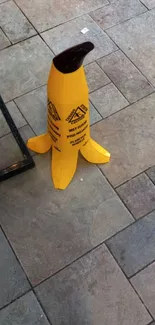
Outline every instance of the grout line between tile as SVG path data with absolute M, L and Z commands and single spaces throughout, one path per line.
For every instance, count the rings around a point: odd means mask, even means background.
M 148 267 L 155 262 L 155 259 L 152 260 L 152 261 L 148 263 L 139 270 L 134 273 L 130 276 L 127 278 L 130 280 L 138 274 L 144 270 Z
M 100 27 L 104 32 L 106 32 L 104 31 L 108 29 L 104 29 L 91 17 L 91 15 L 94 11 L 99 10 L 105 7 L 107 7 L 111 4 L 110 3 L 108 0 L 109 3 L 103 6 L 102 4 L 102 6 L 90 11 L 84 13 L 80 15 L 74 17 L 57 25 L 53 26 L 41 31 L 38 31 L 38 33 L 41 33 L 48 32 L 48 31 L 60 26 L 68 22 L 70 22 L 78 18 L 82 17 L 86 15 L 90 15 L 88 16 L 95 22 L 98 27 Z M 115 25 L 108 28 L 109 29 L 115 26 L 125 22 L 129 20 L 139 16 L 145 13 L 150 10 L 148 10 L 147 7 L 145 12 L 144 10 L 144 12 L 130 18 L 126 20 Z M 17 0 L 12 0 L 15 1 Z M 143 6 L 145 7 L 144 4 Z
M 2 226 L 3 225 L 0 225 L 0 229 L 2 230 L 3 235 L 4 235 L 7 242 L 12 251 L 12 252 L 21 268 L 30 286 L 31 289 L 32 286 L 28 277 L 18 257 L 16 254 L 16 253 L 12 245 L 5 232 Z M 22 296 L 26 294 L 24 293 L 21 295 L 19 295 L 21 296 L 15 299 L 14 300 L 14 301 L 18 299 Z
M 37 135 L 35 131 L 33 129 L 28 121 L 24 115 L 15 101 L 13 99 L 13 101 L 17 107 L 22 116 L 25 120 L 27 124 L 35 135 Z M 23 126 L 17 129 L 19 130 L 23 127 L 25 126 Z
M 27 20 L 31 25 L 35 31 L 36 33 L 42 40 L 50 50 L 54 56 L 54 54 L 52 50 L 49 46 L 45 41 L 38 30 L 36 28 L 28 17 L 21 8 L 16 1 L 17 0 L 13 0 L 16 5 L 25 17 Z M 37 36 L 35 35 L 31 36 L 33 37 Z M 24 40 L 27 40 L 29 38 L 26 39 Z M 20 42 L 16 43 L 17 44 Z M 32 37 L 28 37 L 30 38 Z
M 112 186 L 112 190 L 113 189 L 115 193 L 119 198 L 126 208 L 131 215 L 135 221 L 137 220 L 132 213 L 126 204 L 125 202 L 124 204 L 124 202 L 119 194 L 118 192 L 117 194 L 116 187 L 115 189 L 111 183 L 102 170 L 99 165 L 96 165 L 99 170 L 101 173 L 103 177 L 105 177 L 110 186 L 111 188 Z
M 39 282 L 38 284 L 34 285 L 34 289 L 35 288 L 39 286 L 43 283 L 50 279 L 51 278 L 58 274 L 62 271 L 69 267 L 88 254 L 92 252 L 104 244 L 106 244 L 107 241 L 123 231 L 124 230 L 128 228 L 132 225 L 138 222 L 140 220 L 136 219 L 138 220 L 133 221 L 133 223 L 131 223 L 122 229 L 118 231 L 113 235 L 107 238 L 95 246 L 84 253 L 80 256 L 75 259 L 74 259 L 69 263 L 58 270 L 52 274 L 50 275 L 45 279 Z
M 10 303 L 6 304 L 2 307 L 0 307 L 0 311 L 4 309 L 10 305 L 18 300 L 24 296 L 28 293 L 31 292 L 31 288 L 27 290 L 19 296 L 12 300 Z
M 153 318 L 149 310 L 143 301 L 138 292 L 137 292 L 132 284 L 128 278 L 126 274 L 121 267 L 119 263 L 108 246 L 107 246 L 106 242 L 105 244 L 109 252 L 119 267 L 126 279 L 132 288 L 136 295 L 136 297 L 137 295 L 143 306 L 144 306 L 151 318 L 153 321 Z
M 152 166 L 146 170 L 144 171 L 146 172 L 144 172 L 146 176 L 147 176 L 154 186 L 155 186 L 155 184 L 149 175 L 148 173 L 147 175 L 147 171 L 152 167 L 155 167 L 153 166 Z
M 149 12 L 150 9 L 140 0 L 139 1 Z
M 132 105 L 133 105 L 146 98 L 154 94 L 155 92 L 155 90 L 153 93 L 149 94 L 148 94 L 141 99 L 138 100 L 132 104 L 130 104 L 113 113 L 112 114 L 105 117 L 105 119 L 103 116 L 103 120 L 105 120 L 111 117 L 116 114 L 117 114 L 122 111 L 128 108 Z M 122 182 L 119 186 L 123 184 Z M 95 105 L 94 107 L 96 108 Z M 100 122 L 99 120 L 98 122 Z
M 74 16 L 76 17 L 71 18 L 66 21 L 60 23 L 54 26 L 53 26 L 41 31 L 38 31 L 39 34 L 41 34 L 49 31 L 60 26 L 64 24 L 72 21 L 79 18 L 84 16 L 87 15 L 88 15 L 96 10 L 103 8 L 107 6 L 109 6 L 110 3 L 103 6 L 102 4 L 102 6 L 97 8 L 94 10 L 86 12 L 80 15 Z M 94 21 L 98 26 L 99 27 L 100 27 L 95 21 Z M 17 1 L 15 0 L 14 0 L 12 1 Z M 91 17 L 90 17 L 91 19 L 93 18 Z
M 49 325 L 52 325 L 52 323 L 49 318 L 45 310 L 45 308 L 44 308 L 42 303 L 36 293 L 33 287 L 32 288 L 33 294 L 34 294 L 38 302 L 42 309 L 44 314 L 47 319 L 47 320 L 49 323 Z
M 47 85 L 47 83 L 46 83 L 42 85 L 41 85 L 26 92 L 21 94 L 18 96 L 8 100 L 9 101 L 5 101 L 5 104 L 9 103 L 10 101 L 14 101 L 19 98 L 34 91 L 42 87 Z M 17 106 L 16 102 L 15 103 Z
M 5 31 L 4 31 L 2 26 L 0 26 L 0 28 L 5 36 L 8 40 L 10 43 L 8 46 L 4 48 L 4 49 L 9 47 L 13 45 L 12 41 L 10 40 Z M 8 2 L 8 1 L 7 0 L 7 2 Z M 3 3 L 2 2 L 2 4 L 3 4 Z M 0 5 L 1 5 L 1 4 L 0 3 Z M 2 50 L 3 50 L 3 49 L 2 48 Z
M 35 295 L 40 304 L 42 309 L 46 316 L 50 324 L 52 325 L 46 314 L 43 307 L 38 298 L 36 295 L 35 288 L 42 284 L 51 278 L 58 274 L 62 271 L 69 267 L 88 254 L 92 252 L 104 244 L 107 246 L 106 242 L 124 230 L 128 228 L 133 224 L 137 223 L 140 220 L 138 219 L 134 222 L 132 223 L 122 229 L 110 237 L 101 242 L 97 245 L 92 248 L 66 265 L 57 271 L 35 285 L 33 286 L 30 281 L 24 269 L 11 244 L 4 231 L 2 226 L 0 226 L 5 237 L 14 254 L 24 273 L 29 284 L 31 289 Z M 124 272 L 118 262 L 116 261 L 123 273 L 124 273 Z M 26 294 L 26 291 L 24 294 L 14 300 L 15 301 L 21 297 L 22 296 Z M 125 277 L 127 278 L 128 282 L 129 280 L 125 274 Z M 114 258 L 116 260 L 112 253 L 111 254 Z M 137 273 L 141 271 L 142 269 L 137 272 Z M 4 309 L 2 308 L 7 307 L 5 306 L 1 308 Z M 110 250 L 108 246 L 109 252 Z M 149 263 L 153 263 L 153 261 Z M 145 265 L 144 269 L 146 267 Z M 134 276 L 133 274 L 132 276 Z
M 142 175 L 144 172 L 146 174 L 148 178 L 152 181 L 149 177 L 146 172 L 147 172 L 147 170 L 154 166 L 155 165 L 151 166 L 137 174 L 132 177 L 124 182 L 119 184 L 120 185 L 115 186 L 114 189 L 116 190 L 123 185 L 124 185 L 130 181 L 134 179 L 138 176 Z M 152 182 L 154 186 L 155 186 L 155 184 Z M 113 187 L 112 183 L 111 186 Z M 106 178 L 105 174 L 104 175 Z
M 103 243 L 108 242 L 106 241 L 110 240 L 120 233 L 122 232 L 131 226 L 136 224 L 137 223 L 141 220 L 145 218 L 151 213 L 155 211 L 155 208 L 154 210 L 146 214 L 140 218 L 138 219 L 134 219 L 136 220 L 132 223 L 128 225 L 122 229 L 117 232 L 113 235 L 105 240 Z M 136 274 L 142 270 L 144 267 L 145 269 L 145 266 L 143 267 L 138 271 L 132 275 L 132 276 Z M 154 260 L 155 262 L 155 258 L 153 261 L 148 264 L 148 265 L 152 263 Z
M 98 58 L 96 62 L 101 69 L 107 76 L 110 80 L 112 84 L 113 83 L 118 90 L 128 102 L 131 106 L 132 105 L 136 103 L 140 100 L 141 100 L 146 97 L 154 93 L 155 91 L 155 90 L 154 86 L 151 85 L 149 81 L 150 86 L 154 87 L 153 88 L 152 91 L 153 92 L 148 93 L 150 94 L 145 95 L 142 97 L 136 100 L 131 102 L 124 94 L 121 90 L 111 78 L 104 70 L 100 65 L 98 61 L 103 59 L 102 58 L 104 59 L 106 57 L 103 57 L 99 59 Z M 132 65 L 132 62 L 128 59 L 130 58 L 127 58 L 126 53 L 125 55 L 121 49 L 119 49 L 116 51 L 115 52 L 119 51 L 121 51 L 126 57 L 130 62 Z M 141 72 L 136 68 L 138 67 L 134 66 L 138 71 L 140 74 Z M 108 54 L 108 56 L 109 56 L 114 53 L 113 51 L 112 53 Z M 144 76 L 143 77 L 146 79 Z
M 148 308 L 145 304 L 145 303 L 140 295 L 134 286 L 133 284 L 132 286 L 132 282 L 130 280 L 129 278 L 129 282 L 132 287 L 139 298 L 145 307 L 153 321 L 153 316 Z
M 31 39 L 37 36 L 39 36 L 39 35 L 37 32 L 36 34 L 29 36 L 26 38 L 20 40 L 16 42 L 12 42 L 12 46 L 14 46 L 26 41 Z
M 20 10 L 27 20 L 29 22 L 36 32 L 38 35 L 38 32 L 34 25 L 32 23 L 23 11 L 16 1 L 17 0 L 13 0 L 13 1 L 18 8 Z
M 107 83 L 102 86 L 99 87 L 94 90 L 89 92 L 89 95 L 97 91 L 98 90 L 99 90 L 110 84 L 112 84 L 111 80 L 110 79 Z M 96 108 L 94 105 L 94 104 L 92 105 Z M 95 62 L 94 60 L 92 63 Z M 102 69 L 102 71 L 103 71 L 103 70 Z M 91 102 L 92 104 L 92 101 Z
M 129 57 L 120 47 L 118 44 L 117 46 L 117 44 L 107 32 L 107 29 L 105 32 L 106 34 L 117 47 L 129 60 L 135 67 L 143 76 L 154 89 L 155 89 L 154 85 L 149 80 L 143 73 L 135 64 Z M 144 14 L 147 12 L 143 13 Z M 144 96 L 143 98 L 145 98 Z
M 95 108 L 99 115 L 100 115 L 101 119 L 100 122 L 103 118 L 103 117 L 96 107 L 89 98 L 89 101 L 94 108 Z M 100 121 L 98 121 L 93 124 L 93 125 L 97 123 L 98 122 Z M 99 87 L 99 89 L 100 89 L 100 88 Z
M 104 29 L 101 27 L 105 32 L 112 28 L 127 22 L 144 14 L 149 11 L 147 7 L 142 3 L 141 4 L 147 9 L 145 11 L 133 16 L 129 18 L 124 20 L 117 23 L 116 24 Z
M 144 173 L 146 177 L 150 180 L 153 186 L 155 187 L 155 185 L 151 178 L 149 176 L 146 172 L 149 168 L 144 172 Z

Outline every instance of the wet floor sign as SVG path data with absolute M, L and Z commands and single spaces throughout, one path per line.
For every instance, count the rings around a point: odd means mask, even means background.
M 78 153 L 80 151 L 84 158 L 90 162 L 95 163 L 107 163 L 110 159 L 110 155 L 107 151 L 90 138 L 89 108 L 88 89 L 84 69 L 82 63 L 85 56 L 88 53 L 94 48 L 93 44 L 89 42 L 84 43 L 76 46 L 60 54 L 54 58 L 49 76 L 47 89 L 48 95 L 48 112 L 47 125 L 48 129 L 47 133 L 40 136 L 29 139 L 27 145 L 33 151 L 40 153 L 46 153 L 52 146 L 52 176 L 55 188 L 64 189 L 67 187 L 75 173 L 77 165 Z

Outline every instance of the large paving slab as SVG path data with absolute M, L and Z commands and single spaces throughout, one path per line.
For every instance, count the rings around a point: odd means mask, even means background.
M 0 308 L 1 308 L 10 303 L 10 302 L 18 297 L 30 289 L 30 286 L 22 269 L 18 262 L 1 229 L 0 230 Z
M 0 93 L 4 100 L 4 101 L 8 101 L 25 93 L 46 83 L 53 56 L 52 52 L 50 50 L 41 39 L 38 35 L 34 37 L 29 39 L 6 49 L 0 51 L 0 62 L 4 62 L 0 66 L 0 80 L 4 80 L 0 84 Z
M 146 11 L 147 9 L 142 4 L 139 0 L 109 0 L 109 5 L 106 6 L 97 10 L 90 14 L 93 19 L 97 22 L 101 28 L 106 29 L 122 22 L 140 14 Z
M 7 108 L 12 117 L 17 128 L 19 128 L 25 125 L 26 123 L 26 122 L 21 113 L 14 102 L 12 101 L 11 101 L 6 104 Z M 0 112 L 0 137 L 1 137 L 9 133 L 10 133 L 10 129 L 1 111 Z
M 43 0 L 45 1 L 31 0 L 27 1 L 23 0 L 15 0 L 15 1 L 37 29 L 40 32 L 58 25 L 69 20 L 82 15 L 89 12 L 108 4 L 108 0 L 78 0 L 80 1 L 72 0 L 73 1 L 68 0 L 64 1 L 65 0 L 56 1 L 58 0 Z
M 130 103 L 132 103 L 142 98 L 151 93 L 155 90 L 149 83 L 146 79 L 139 71 L 124 54 L 120 51 L 116 51 L 116 52 L 109 55 L 104 58 L 100 59 L 98 62 L 99 64 L 109 77 L 114 83 L 117 87 L 127 99 Z
M 155 26 L 155 10 L 151 10 L 143 14 L 124 23 L 118 25 L 109 29 L 107 32 L 116 43 L 125 53 L 148 79 L 155 87 L 155 77 L 154 73 L 155 69 L 155 36 L 154 32 Z
M 85 64 L 93 61 L 112 52 L 118 48 L 116 46 L 107 35 L 94 21 L 88 14 L 83 16 L 75 19 L 52 29 L 43 33 L 42 32 L 42 36 L 46 42 L 50 47 L 55 54 L 57 54 L 66 49 L 77 44 L 77 43 L 81 43 L 86 41 L 90 41 L 95 44 L 95 49 L 88 54 L 84 61 Z M 82 34 L 81 30 L 86 27 L 90 30 L 86 34 Z
M 115 86 L 115 85 L 111 83 L 95 91 L 90 94 L 90 99 L 93 104 L 104 118 L 111 115 L 112 114 L 129 105 L 128 101 L 124 98 L 124 97 Z
M 94 126 L 91 129 L 92 136 L 100 143 L 111 152 L 111 162 L 105 165 L 100 166 L 110 181 L 115 186 L 117 186 L 150 167 L 155 164 L 155 152 L 154 148 L 155 130 L 155 94 L 153 94 L 128 107 L 108 118 L 98 123 Z
M 29 292 L 24 296 L 14 302 L 2 310 L 0 312 L 0 324 L 3 325 L 49 325 L 49 323 L 43 311 L 36 298 L 32 292 Z M 147 315 L 144 316 L 147 317 Z
M 3 30 L 12 43 L 16 43 L 17 42 L 25 39 L 36 34 L 36 32 L 32 26 L 20 10 L 15 3 L 11 0 L 0 5 L 0 25 Z
M 39 88 L 22 96 L 15 99 L 15 101 L 20 110 L 36 134 L 39 135 L 46 132 L 47 128 L 47 91 L 46 86 L 43 86 Z M 102 117 L 91 103 L 90 104 L 90 123 L 91 125 L 98 121 L 102 119 Z
M 64 191 L 59 191 L 53 188 L 51 177 L 50 163 L 51 159 L 50 155 L 39 155 L 34 158 L 36 164 L 36 168 L 14 178 L 0 184 L 0 210 L 1 212 L 0 221 L 22 264 L 32 283 L 36 284 L 54 273 L 109 237 L 133 222 L 133 219 L 113 190 L 96 166 L 89 164 L 82 159 L 80 159 L 77 172 L 70 186 Z
M 11 44 L 9 40 L 3 32 L 1 28 L 0 29 L 0 50 L 1 50 L 7 47 Z
M 153 9 L 155 6 L 155 0 L 141 0 L 142 3 L 149 9 Z
M 151 180 L 145 174 L 141 174 L 121 186 L 117 188 L 117 193 L 118 191 L 119 195 L 123 201 L 132 213 L 133 214 L 135 218 L 139 218 L 147 214 L 155 209 L 155 187 Z
M 45 282 L 36 288 L 36 291 L 51 322 L 56 325 L 77 325 L 81 324 L 86 325 L 94 324 L 103 325 L 132 325 L 144 325 L 148 324 L 151 318 L 147 312 L 134 291 L 105 246 L 102 245 L 73 264 L 69 267 Z
M 131 281 L 136 290 L 142 299 L 145 305 L 148 309 L 153 317 L 155 318 L 155 263 L 152 263 L 152 264 L 140 272 L 135 276 L 132 279 L 131 277 Z
M 126 274 L 130 277 L 143 268 L 155 260 L 155 248 L 154 250 L 155 242 L 155 211 L 148 215 L 148 216 L 138 220 L 137 222 L 117 234 L 112 238 L 107 241 L 108 246 L 112 252 L 119 264 Z

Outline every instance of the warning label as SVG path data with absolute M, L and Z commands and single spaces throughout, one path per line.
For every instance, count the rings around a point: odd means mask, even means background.
M 48 100 L 48 111 L 52 118 L 56 121 L 60 121 L 60 118 L 55 106 L 54 105 L 51 101 Z
M 48 130 L 52 140 L 56 143 L 59 139 L 61 136 L 59 129 L 60 128 L 56 125 L 56 121 L 60 121 L 61 120 L 59 115 L 54 104 L 50 101 L 48 99 Z M 55 146 L 56 150 L 60 151 L 60 149 L 59 148 Z
M 80 106 L 75 109 L 74 108 L 68 117 L 67 117 L 66 121 L 67 121 L 72 124 L 76 123 L 83 119 L 84 118 L 87 111 L 87 108 L 83 105 Z
M 85 141 L 86 135 L 86 133 L 85 133 L 89 126 L 88 127 L 88 122 L 85 118 L 85 120 L 81 122 L 77 127 L 75 123 L 74 126 L 68 130 L 70 132 L 67 135 L 67 139 L 69 140 L 71 145 L 74 146 L 80 144 L 80 143 Z M 75 111 L 74 114 L 73 115 L 73 110 L 72 113 L 72 117 L 70 113 L 68 120 L 71 124 L 75 117 Z M 86 112 L 85 110 L 85 113 L 82 109 L 82 119 L 85 116 Z M 78 120 L 79 122 L 79 118 L 78 116 Z M 76 111 L 78 110 L 74 110 Z M 78 108 L 79 110 L 79 107 Z M 86 109 L 87 111 L 87 108 Z M 81 121 L 81 118 L 80 119 Z
M 72 145 L 73 146 L 77 145 L 82 142 L 85 138 L 86 134 L 83 135 L 75 140 L 70 142 Z

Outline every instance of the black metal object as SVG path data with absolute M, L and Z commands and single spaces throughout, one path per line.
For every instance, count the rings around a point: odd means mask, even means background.
M 12 165 L 1 170 L 0 171 L 0 182 L 5 180 L 11 177 L 19 174 L 25 171 L 34 167 L 36 165 L 35 164 L 23 140 L 11 116 L 4 102 L 3 101 L 1 95 L 0 98 L 0 109 L 14 137 L 22 153 L 24 158 L 23 160 L 13 164 Z

